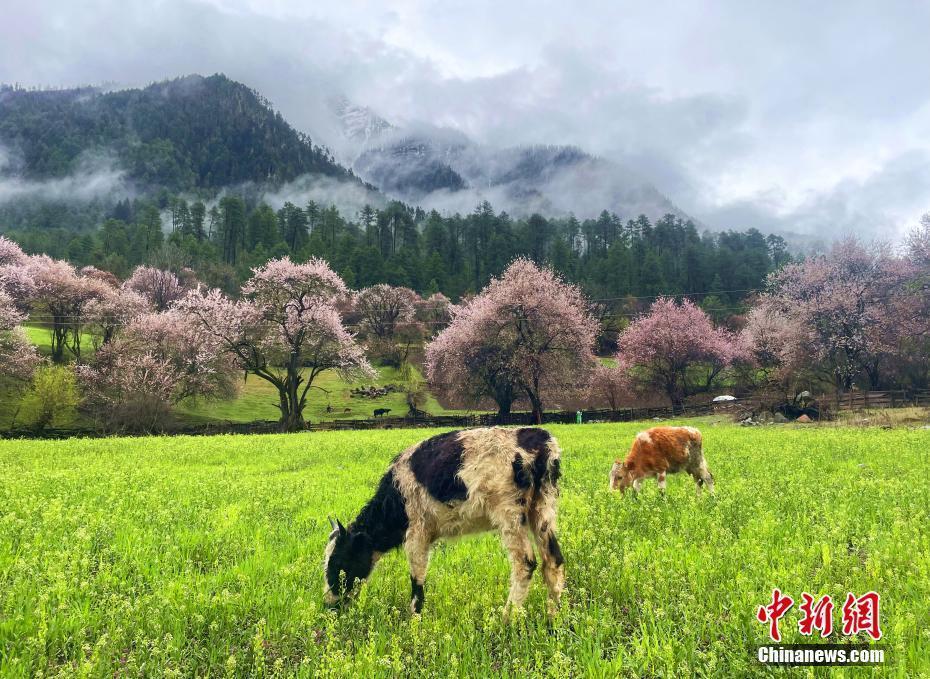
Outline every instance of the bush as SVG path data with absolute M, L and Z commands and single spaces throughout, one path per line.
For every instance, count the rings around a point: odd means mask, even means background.
M 63 426 L 75 421 L 77 406 L 81 401 L 74 372 L 66 366 L 48 364 L 40 367 L 35 371 L 32 382 L 21 403 L 21 412 L 24 422 L 39 431 L 51 426 Z

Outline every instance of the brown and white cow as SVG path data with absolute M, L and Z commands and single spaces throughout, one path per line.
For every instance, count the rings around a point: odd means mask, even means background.
M 439 539 L 492 530 L 499 531 L 511 563 L 510 591 L 505 611 L 523 606 L 537 562 L 530 536 L 536 544 L 549 597 L 549 614 L 554 615 L 564 586 L 564 561 L 555 532 L 561 451 L 555 439 L 543 428 L 485 428 L 452 432 L 435 436 L 403 451 L 393 460 L 372 498 L 348 527 L 330 518 L 333 529 L 325 553 L 325 603 L 333 607 L 352 594 L 358 582 L 368 577 L 379 558 L 386 552 L 403 545 L 409 563 L 412 593 L 411 612 L 420 613 L 424 603 L 424 586 L 431 545 Z
M 699 430 L 693 427 L 680 427 L 662 426 L 639 432 L 635 438 L 629 453 L 624 461 L 617 459 L 611 469 L 609 479 L 609 488 L 623 492 L 632 485 L 635 491 L 639 491 L 644 478 L 656 476 L 661 492 L 665 491 L 667 474 L 685 471 L 696 480 L 698 493 L 705 484 L 709 491 L 713 494 L 714 480 L 707 466 L 702 449 L 702 436 Z

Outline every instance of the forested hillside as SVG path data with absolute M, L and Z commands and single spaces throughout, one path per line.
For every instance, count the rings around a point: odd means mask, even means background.
M 251 269 L 272 257 L 287 255 L 300 262 L 312 256 L 325 258 L 350 286 L 362 287 L 381 282 L 410 287 L 422 293 L 442 292 L 453 299 L 479 290 L 519 255 L 550 265 L 598 299 L 700 292 L 709 309 L 721 309 L 724 316 L 750 291 L 761 287 L 766 275 L 789 258 L 783 239 L 751 230 L 745 232 L 699 233 L 694 225 L 670 214 L 654 223 L 643 216 L 626 221 L 604 210 L 596 220 L 548 219 L 538 215 L 516 220 L 484 203 L 467 215 L 446 216 L 393 202 L 382 209 L 364 208 L 355 218 L 312 202 L 302 206 L 286 203 L 280 210 L 229 194 L 210 207 L 203 202 L 165 196 L 158 202 L 140 200 L 119 202 L 99 230 L 81 235 L 62 230 L 24 230 L 9 233 L 30 252 L 44 252 L 80 265 L 91 264 L 125 277 L 138 264 L 147 263 L 177 270 L 190 266 L 204 282 L 232 291 Z
M 218 188 L 248 181 L 284 182 L 309 172 L 348 178 L 349 172 L 337 164 L 326 149 L 314 144 L 310 138 L 290 126 L 260 94 L 220 74 L 207 77 L 191 76 L 155 84 L 145 88 L 103 92 L 93 88 L 33 91 L 8 88 L 0 91 L 0 141 L 12 158 L 10 170 L 28 179 L 44 179 L 63 176 L 76 171 L 82 155 L 93 152 L 114 154 L 119 167 L 141 186 L 183 190 Z

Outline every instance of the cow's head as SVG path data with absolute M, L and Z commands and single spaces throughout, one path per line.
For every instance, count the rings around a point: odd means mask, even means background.
M 330 518 L 332 529 L 325 552 L 324 569 L 325 586 L 324 593 L 324 601 L 327 606 L 333 607 L 337 606 L 353 594 L 356 586 L 371 573 L 376 557 L 370 538 L 365 532 L 346 528 L 337 520 Z
M 633 480 L 631 471 L 627 467 L 625 463 L 618 460 L 612 466 L 609 477 L 609 488 L 612 490 L 620 490 L 622 494 L 626 489 L 632 485 Z

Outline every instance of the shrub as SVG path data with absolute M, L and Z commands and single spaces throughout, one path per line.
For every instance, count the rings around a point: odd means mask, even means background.
M 39 431 L 52 426 L 57 427 L 69 424 L 75 419 L 77 407 L 81 401 L 74 372 L 68 367 L 51 364 L 46 364 L 39 367 L 34 373 L 31 385 L 23 397 L 21 404 L 20 414 L 24 422 Z

